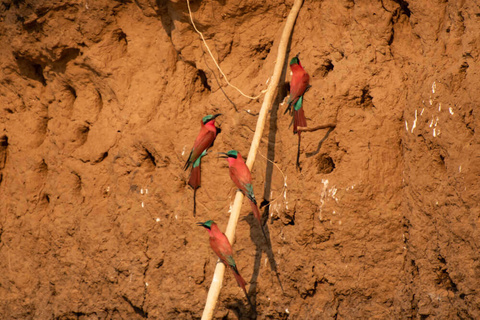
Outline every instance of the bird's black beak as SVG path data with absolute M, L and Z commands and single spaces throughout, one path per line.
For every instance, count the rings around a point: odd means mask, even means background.
M 222 158 L 223 158 L 225 159 L 229 157 L 227 153 L 221 152 L 216 153 L 220 155 L 217 157 Z
M 300 53 L 299 51 L 295 57 L 298 58 L 299 58 Z
M 222 115 L 221 113 L 217 114 L 216 114 L 212 116 L 212 119 L 216 119 L 215 118 Z
M 200 226 L 201 226 L 205 228 L 210 230 L 211 229 L 210 226 L 205 224 L 206 223 L 201 222 L 197 222 L 197 225 Z

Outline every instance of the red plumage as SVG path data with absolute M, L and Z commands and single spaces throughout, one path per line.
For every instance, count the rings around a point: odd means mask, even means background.
M 200 187 L 201 183 L 201 165 L 194 167 L 192 169 L 188 183 L 191 187 L 195 190 Z
M 261 218 L 261 213 L 256 202 L 255 200 L 255 202 L 251 200 L 250 199 L 250 203 L 252 211 L 255 217 L 258 221 L 262 229 L 262 231 L 265 235 L 265 233 L 263 229 Z
M 239 273 L 236 267 L 235 268 L 231 267 L 233 274 L 237 282 L 237 283 L 242 289 L 247 297 L 248 299 L 248 294 L 246 290 L 246 283 L 242 276 Z
M 193 198 L 194 204 L 193 211 L 193 215 L 196 216 L 196 193 L 198 188 L 200 188 L 201 182 L 201 166 L 200 163 L 197 167 L 193 167 L 190 176 L 188 184 L 193 188 L 194 192 Z
M 200 187 L 201 181 L 201 157 L 206 154 L 206 150 L 212 146 L 217 135 L 221 130 L 215 126 L 215 118 L 222 114 L 217 114 L 215 115 L 208 115 L 201 120 L 201 127 L 189 156 L 185 164 L 184 168 L 186 171 L 191 164 L 193 168 L 191 171 L 188 183 L 194 190 L 194 202 L 193 215 L 196 216 L 196 190 Z
M 215 127 L 215 120 L 213 119 L 204 124 L 201 120 L 201 128 L 199 133 L 195 141 L 192 149 L 188 159 L 185 165 L 185 171 L 192 164 L 197 160 L 197 159 L 203 152 L 205 150 L 212 146 L 217 134 L 218 128 Z
M 307 72 L 303 68 L 300 63 L 296 64 L 291 64 L 290 66 L 292 73 L 292 77 L 290 83 L 290 95 L 288 101 L 288 109 L 291 109 L 291 106 L 295 104 L 299 97 L 303 95 L 309 86 L 309 76 Z
M 233 251 L 228 239 L 223 232 L 221 232 L 216 223 L 212 223 L 210 229 L 207 229 L 209 233 L 210 239 L 209 238 L 211 248 L 221 260 L 225 265 L 230 266 L 234 265 L 233 255 Z
M 240 153 L 237 150 L 237 158 L 230 157 L 227 159 L 229 164 L 229 174 L 232 180 L 235 184 L 244 194 L 248 196 L 249 191 L 247 189 L 247 185 L 251 185 L 252 183 L 251 173 L 244 161 Z M 252 197 L 252 195 L 248 198 Z M 253 198 L 254 200 L 254 195 Z
M 229 173 L 232 180 L 235 184 L 245 196 L 249 199 L 253 214 L 258 221 L 260 225 L 262 232 L 267 240 L 267 237 L 262 224 L 261 213 L 259 209 L 254 195 L 252 182 L 251 173 L 244 161 L 240 153 L 237 150 L 236 154 L 236 158 L 228 157 L 229 169 Z
M 236 280 L 238 285 L 241 287 L 245 294 L 249 303 L 252 305 L 250 299 L 246 290 L 246 282 L 240 274 L 233 258 L 233 253 L 231 245 L 228 239 L 223 232 L 221 232 L 216 223 L 212 221 L 208 221 L 203 224 L 199 223 L 199 224 L 205 226 L 209 234 L 210 245 L 212 249 L 220 259 L 223 263 L 231 269 Z M 206 223 L 210 223 L 210 227 L 206 227 Z
M 294 113 L 294 126 L 293 131 L 295 135 L 297 132 L 297 128 L 300 127 L 305 127 L 307 126 L 306 119 L 304 112 L 304 108 L 303 107 L 298 110 L 299 111 L 295 110 Z

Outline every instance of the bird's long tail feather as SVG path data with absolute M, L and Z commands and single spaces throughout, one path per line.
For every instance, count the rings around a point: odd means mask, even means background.
M 193 215 L 195 218 L 196 214 L 196 195 L 197 189 L 194 189 L 193 202 Z
M 262 220 L 262 216 L 260 211 L 256 203 L 250 200 L 251 207 L 254 215 L 255 217 L 258 221 L 261 228 L 263 234 L 267 242 L 268 242 L 268 240 L 267 236 L 263 227 Z
M 246 291 L 246 283 L 242 276 L 239 273 L 237 268 L 235 267 L 231 267 L 232 271 L 239 286 L 245 291 Z
M 196 193 L 201 184 L 201 169 L 200 164 L 199 166 L 193 167 L 191 171 L 190 178 L 188 184 L 192 187 L 194 191 L 193 200 L 194 204 L 193 209 L 193 215 L 196 216 Z
M 195 190 L 200 187 L 201 183 L 201 167 L 199 166 L 195 167 L 193 167 L 191 171 L 190 177 L 188 182 L 189 186 L 190 186 Z
M 246 283 L 242 276 L 239 273 L 237 268 L 231 266 L 232 271 L 238 284 L 242 289 L 252 309 L 254 309 L 254 306 L 250 299 L 246 290 Z
M 306 119 L 303 108 L 298 109 L 300 110 L 295 110 L 294 113 L 294 125 L 293 130 L 294 134 L 297 134 L 297 129 L 299 127 L 305 127 L 307 126 Z M 298 132 L 299 136 L 300 134 L 300 132 Z

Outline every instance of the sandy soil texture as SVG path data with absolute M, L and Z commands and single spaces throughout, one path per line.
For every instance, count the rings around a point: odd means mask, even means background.
M 185 0 L 1 0 L 0 9 L 0 313 L 2 319 L 200 319 L 217 259 L 208 244 L 208 234 L 195 223 L 213 218 L 224 231 L 235 192 L 226 161 L 215 154 L 233 149 L 247 155 L 262 100 L 248 100 L 226 84 L 191 25 Z M 284 114 L 287 86 L 282 84 L 269 117 L 252 175 L 257 199 L 274 200 L 264 213 L 265 227 L 272 243 L 267 244 L 245 200 L 233 252 L 260 319 L 480 319 L 480 141 L 479 131 L 480 112 L 480 3 L 472 0 L 441 1 L 437 0 L 306 0 L 295 25 L 287 60 L 298 53 L 312 84 L 303 101 L 309 127 L 334 122 L 335 128 L 302 133 L 300 152 L 301 171 L 296 169 L 297 138 L 292 131 L 290 115 Z M 294 1 L 256 0 L 191 0 L 192 15 L 228 79 L 250 96 L 265 89 L 272 73 L 283 24 Z M 216 121 L 222 130 L 202 164 L 202 186 L 197 193 L 197 217 L 192 217 L 193 194 L 183 167 L 205 115 L 223 113 Z M 233 276 L 228 271 L 215 314 L 217 319 L 246 319 L 255 318 Z M 284 82 L 290 81 L 290 70 L 285 66 Z

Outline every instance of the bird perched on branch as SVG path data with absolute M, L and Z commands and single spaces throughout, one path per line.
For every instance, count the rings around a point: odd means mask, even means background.
M 220 128 L 215 127 L 215 119 L 222 114 L 216 114 L 214 115 L 208 115 L 202 118 L 200 131 L 194 143 L 193 147 L 187 160 L 184 167 L 184 170 L 187 170 L 190 165 L 192 165 L 192 170 L 190 174 L 189 183 L 188 183 L 194 190 L 194 210 L 193 212 L 195 217 L 196 211 L 196 191 L 200 186 L 200 164 L 201 158 L 206 154 L 206 150 L 212 146 L 213 146 L 216 136 L 221 132 Z
M 251 174 L 241 155 L 237 150 L 231 150 L 226 153 L 220 153 L 222 158 L 226 158 L 228 162 L 229 166 L 229 173 L 232 180 L 242 193 L 249 199 L 253 213 L 255 217 L 258 221 L 260 225 L 262 232 L 267 240 L 267 238 L 262 223 L 261 218 L 261 214 L 256 201 L 253 189 Z
M 298 100 L 302 96 L 303 96 L 310 86 L 309 83 L 309 76 L 302 66 L 299 59 L 299 54 L 292 58 L 290 62 L 290 66 L 292 73 L 292 77 L 290 83 L 290 97 L 289 95 L 287 110 L 286 108 L 285 113 L 288 111 L 292 112 L 292 107 Z
M 248 295 L 245 287 L 246 283 L 245 281 L 239 273 L 236 263 L 234 259 L 231 245 L 227 237 L 220 230 L 215 222 L 211 220 L 209 220 L 203 223 L 201 222 L 196 223 L 200 226 L 204 227 L 208 231 L 210 239 L 210 245 L 212 249 L 220 259 L 226 266 L 230 267 L 239 286 L 242 288 L 249 303 L 253 309 L 253 305 Z

